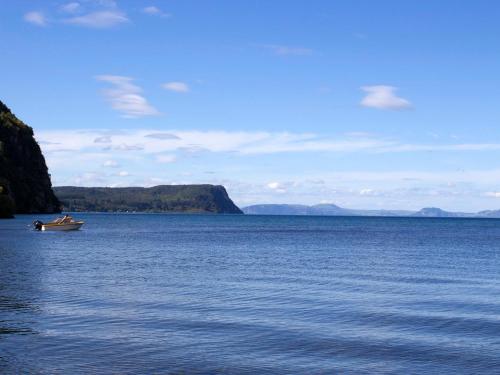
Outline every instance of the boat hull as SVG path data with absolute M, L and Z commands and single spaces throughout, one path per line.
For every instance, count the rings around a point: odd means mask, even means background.
M 43 224 L 41 230 L 44 231 L 67 231 L 78 230 L 83 224 L 83 222 L 74 222 L 76 223 L 55 224 Z

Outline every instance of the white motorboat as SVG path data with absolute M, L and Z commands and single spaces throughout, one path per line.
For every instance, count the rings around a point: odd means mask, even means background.
M 33 223 L 36 230 L 47 231 L 65 231 L 78 230 L 84 223 L 84 221 L 75 221 L 70 215 L 65 215 L 64 217 L 55 219 L 54 221 L 48 223 L 44 223 L 38 220 Z

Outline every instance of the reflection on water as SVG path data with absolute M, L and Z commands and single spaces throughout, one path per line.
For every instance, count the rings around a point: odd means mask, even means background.
M 0 373 L 143 374 L 158 373 L 328 373 L 343 372 L 361 374 L 386 373 L 426 373 L 483 374 L 500 373 L 500 240 L 500 220 L 371 218 L 269 217 L 170 215 L 111 215 L 85 214 L 86 226 L 80 232 L 56 233 L 33 232 L 27 227 L 34 217 L 24 216 L 0 222 Z
M 29 318 L 36 313 L 37 307 L 30 303 L 20 301 L 15 297 L 0 295 L 0 335 L 5 334 L 32 334 L 36 333 Z M 26 320 L 22 319 L 24 314 Z

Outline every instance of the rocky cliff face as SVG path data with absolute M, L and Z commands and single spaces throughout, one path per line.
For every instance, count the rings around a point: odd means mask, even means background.
M 52 190 L 50 178 L 47 167 L 39 146 L 33 136 L 33 130 L 17 118 L 4 103 L 0 102 L 0 217 L 10 217 L 15 213 L 49 213 L 60 212 L 59 202 Z

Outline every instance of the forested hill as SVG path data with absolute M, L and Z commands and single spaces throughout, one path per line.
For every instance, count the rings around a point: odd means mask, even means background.
M 50 176 L 43 156 L 39 146 L 34 138 L 32 128 L 25 124 L 15 116 L 7 106 L 0 101 L 0 217 L 10 217 L 15 213 L 48 213 L 59 212 L 59 203 L 52 190 Z
M 77 212 L 81 211 L 96 212 L 176 212 L 199 213 L 217 213 L 242 214 L 241 210 L 232 202 L 223 186 L 213 185 L 161 185 L 149 188 L 135 187 L 116 188 L 96 187 L 75 187 L 69 186 L 55 187 L 54 191 L 62 204 L 64 211 Z

